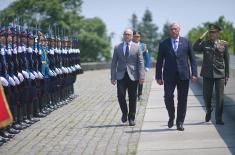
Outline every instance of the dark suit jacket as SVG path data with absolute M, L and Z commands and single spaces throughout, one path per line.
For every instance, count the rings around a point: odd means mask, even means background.
M 176 54 L 175 53 L 172 46 L 171 39 L 169 38 L 165 40 L 162 41 L 159 46 L 158 56 L 157 60 L 156 69 L 156 78 L 157 80 L 162 79 L 165 81 L 171 81 L 175 79 L 177 74 L 178 74 L 180 79 L 183 80 L 188 80 L 190 77 L 190 67 L 188 66 L 191 66 L 192 75 L 197 77 L 197 67 L 195 59 L 195 55 L 193 49 L 192 50 L 192 45 L 186 38 L 180 37 L 179 39 L 179 43 L 178 48 Z M 162 74 L 162 68 L 163 70 L 163 77 Z

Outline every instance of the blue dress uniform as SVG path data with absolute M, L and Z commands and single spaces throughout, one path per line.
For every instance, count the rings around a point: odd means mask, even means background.
M 1 52 L 0 57 L 0 79 L 5 92 L 7 101 L 9 101 L 10 97 L 10 86 L 8 78 L 10 76 L 7 73 L 7 68 L 6 57 L 5 59 L 6 55 L 5 49 L 4 45 L 5 47 L 3 40 L 5 40 L 4 33 L 5 33 L 5 29 L 2 29 L 0 33 L 0 39 L 1 37 L 0 44 L 0 48 Z M 4 144 L 3 143 L 8 141 L 10 137 L 11 138 L 13 137 L 8 136 L 7 132 L 6 134 L 4 130 L 5 129 L 0 129 L 0 145 Z
M 149 52 L 147 48 L 147 45 L 141 42 L 140 41 L 139 45 L 143 52 L 144 64 L 146 70 L 148 70 L 150 67 L 150 57 Z
M 49 75 L 49 61 L 47 56 L 48 52 L 48 46 L 47 48 L 46 43 L 39 45 L 40 54 L 41 58 L 41 72 L 44 78 L 43 90 L 44 106 L 44 110 L 46 113 L 50 113 L 52 110 L 49 106 L 49 84 L 50 80 Z M 44 42 L 47 40 L 44 40 L 46 39 L 42 40 Z
M 56 99 L 56 86 L 57 74 L 55 70 L 55 48 L 54 44 L 55 45 L 54 39 L 51 34 L 48 39 L 49 39 L 49 49 L 48 53 L 49 67 L 50 84 L 49 92 L 50 96 L 50 106 L 52 109 L 56 109 L 57 108 Z
M 15 96 L 17 92 L 17 85 L 19 85 L 19 80 L 14 74 L 14 66 L 12 56 L 12 40 L 11 42 L 12 36 L 12 30 L 11 32 L 10 28 L 6 28 L 2 34 L 1 32 L 1 38 L 2 40 L 4 36 L 5 38 L 5 46 L 3 45 L 1 45 L 1 59 L 0 57 L 1 63 L 1 81 L 3 82 L 3 86 L 10 109 L 13 115 L 13 118 L 15 122 L 17 119 L 17 107 L 16 103 Z M 11 127 L 11 126 L 6 127 L 8 128 L 2 129 L 0 131 L 0 136 L 1 136 L 5 138 L 12 138 L 15 136 L 13 135 L 19 132 L 19 131 L 12 128 Z
M 45 114 L 41 113 L 40 108 L 41 105 L 40 100 L 42 96 L 41 89 L 41 81 L 43 80 L 43 76 L 41 72 L 38 70 L 40 70 L 39 67 L 38 57 L 39 53 L 36 42 L 36 38 L 38 37 L 34 36 L 33 53 L 32 53 L 33 69 L 36 74 L 37 74 L 37 78 L 35 82 L 36 82 L 35 85 L 36 85 L 34 89 L 35 89 L 34 98 L 34 111 L 33 115 L 36 117 L 41 118 L 46 116 Z
M 39 78 L 39 76 L 34 67 L 33 55 L 34 51 L 34 37 L 32 33 L 28 31 L 27 36 L 27 45 L 26 54 L 27 62 L 28 72 L 30 76 L 30 80 L 29 95 L 28 101 L 29 107 L 27 117 L 32 123 L 39 121 L 39 119 L 37 118 L 33 118 L 36 116 L 34 115 L 38 105 L 37 100 L 37 93 L 36 91 L 37 81 Z
M 147 71 L 149 70 L 150 66 L 150 57 L 149 52 L 147 48 L 147 45 L 141 42 L 139 44 L 140 48 L 143 52 L 144 64 L 146 72 Z M 142 94 L 143 84 L 138 84 L 138 91 L 137 96 L 139 101 Z

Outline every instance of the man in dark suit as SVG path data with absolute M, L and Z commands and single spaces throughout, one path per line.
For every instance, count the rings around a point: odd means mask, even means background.
M 162 41 L 159 46 L 158 56 L 157 60 L 156 69 L 156 80 L 159 85 L 164 85 L 164 94 L 165 104 L 169 115 L 168 128 L 172 128 L 174 124 L 175 115 L 174 96 L 174 91 L 176 86 L 177 88 L 178 99 L 177 114 L 176 124 L 177 126 L 177 130 L 181 131 L 185 130 L 184 129 L 183 125 L 186 113 L 187 105 L 187 98 L 189 86 L 189 82 L 190 76 L 193 81 L 196 81 L 197 77 L 197 69 L 194 52 L 191 43 L 185 38 L 179 36 L 180 28 L 178 23 L 175 22 L 170 25 L 170 37 Z M 190 74 L 190 67 L 191 65 L 192 77 Z
M 119 45 L 115 46 L 111 65 L 111 82 L 114 86 L 117 82 L 117 87 L 118 99 L 119 103 L 122 113 L 122 119 L 121 119 L 123 123 L 127 121 L 127 116 L 128 118 L 130 127 L 135 125 L 134 119 L 135 120 L 136 107 L 137 93 L 137 87 L 138 83 L 143 84 L 144 80 L 144 66 L 143 55 L 141 50 L 138 44 L 132 42 L 133 35 L 133 31 L 130 29 L 126 29 L 124 32 L 124 42 L 120 43 Z M 128 111 L 127 104 L 125 99 L 126 95 L 126 90 L 128 90 L 129 100 L 129 114 Z

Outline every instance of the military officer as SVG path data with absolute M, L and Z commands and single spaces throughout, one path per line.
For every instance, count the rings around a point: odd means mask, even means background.
M 141 42 L 141 32 L 135 31 L 133 33 L 133 42 L 137 43 L 140 47 L 140 49 L 141 49 L 143 53 L 144 63 L 145 71 L 147 72 L 149 70 L 150 66 L 150 62 L 149 53 L 145 43 Z M 138 84 L 138 90 L 137 95 L 139 101 L 142 97 L 142 94 L 143 84 Z
M 213 88 L 215 84 L 216 104 L 216 111 L 215 115 L 216 123 L 217 124 L 223 125 L 224 123 L 222 118 L 223 106 L 223 101 L 224 87 L 227 83 L 229 76 L 229 59 L 228 46 L 227 42 L 223 40 L 219 40 L 219 34 L 221 30 L 219 26 L 214 24 L 210 24 L 209 27 L 208 31 L 205 32 L 195 43 L 193 47 L 195 51 L 199 51 L 203 52 L 203 61 L 201 71 L 201 75 L 203 78 L 203 92 L 204 100 L 206 107 L 206 114 L 205 121 L 210 122 L 212 109 L 211 103 Z M 204 40 L 205 36 L 209 33 L 209 40 Z

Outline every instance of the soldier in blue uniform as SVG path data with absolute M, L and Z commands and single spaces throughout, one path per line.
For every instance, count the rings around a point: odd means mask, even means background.
M 133 42 L 138 43 L 143 53 L 144 63 L 146 73 L 148 70 L 149 72 L 150 64 L 150 59 L 149 52 L 147 48 L 147 45 L 145 43 L 141 42 L 141 32 L 137 31 L 134 31 L 133 34 Z M 142 94 L 143 84 L 138 84 L 138 90 L 137 95 L 139 101 L 142 97 Z

